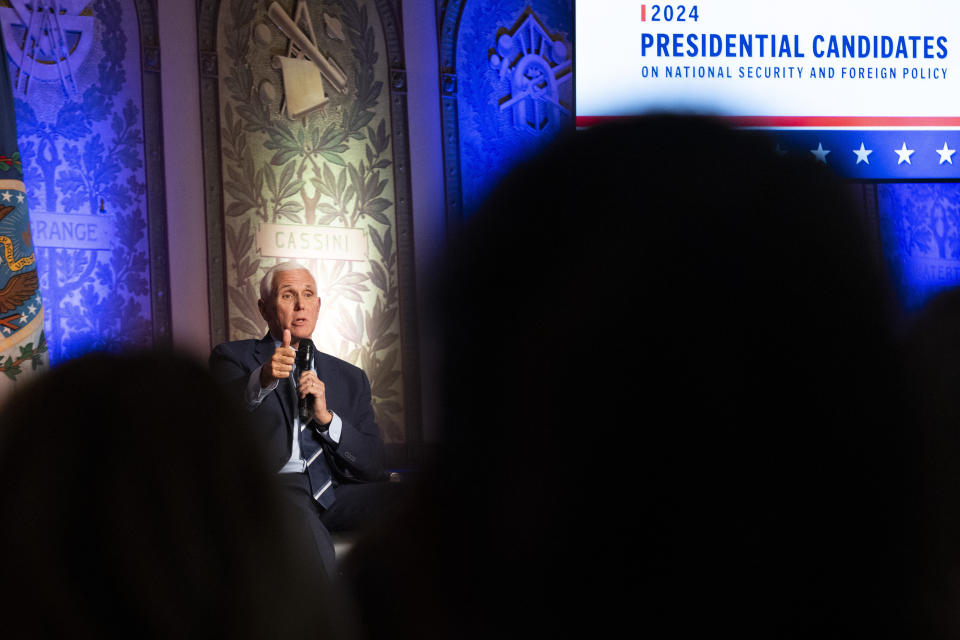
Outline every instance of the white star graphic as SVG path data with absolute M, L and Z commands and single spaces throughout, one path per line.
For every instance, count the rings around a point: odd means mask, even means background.
M 910 156 L 916 151 L 907 149 L 905 141 L 902 145 L 901 149 L 894 149 L 894 152 L 899 155 L 898 164 L 899 165 L 905 162 L 908 164 L 912 164 L 910 158 Z
M 863 142 L 861 142 L 860 148 L 852 150 L 853 153 L 856 154 L 857 158 L 856 164 L 860 164 L 862 162 L 869 164 L 868 156 L 873 152 L 872 148 L 871 150 L 865 149 Z
M 22 193 L 18 193 L 16 196 L 17 202 L 19 203 L 23 203 L 24 201 L 24 194 Z
M 952 164 L 952 155 L 957 151 L 954 149 L 949 149 L 947 144 L 945 141 L 943 148 L 935 151 L 940 155 L 939 165 L 945 162 Z
M 28 324 L 29 320 L 28 316 L 26 315 L 22 315 L 19 320 L 22 325 L 24 325 Z
M 817 160 L 826 164 L 826 155 L 832 152 L 829 150 L 824 150 L 821 143 L 818 142 L 818 149 L 809 151 L 815 156 Z
M 2 194 L 2 198 L 3 200 L 8 202 L 11 200 L 11 196 L 10 192 L 6 191 L 5 190 Z
M 37 308 L 35 305 L 32 304 L 28 306 L 28 311 L 30 315 L 32 315 L 36 314 Z

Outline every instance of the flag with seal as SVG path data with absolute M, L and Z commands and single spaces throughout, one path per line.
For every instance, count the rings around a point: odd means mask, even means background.
M 0 400 L 5 399 L 18 385 L 48 366 L 47 349 L 44 334 L 44 319 L 34 247 L 32 242 L 22 168 L 17 143 L 15 116 L 10 74 L 5 55 L 0 66 L 0 375 Z M 2 29 L 0 29 L 0 52 L 5 52 Z

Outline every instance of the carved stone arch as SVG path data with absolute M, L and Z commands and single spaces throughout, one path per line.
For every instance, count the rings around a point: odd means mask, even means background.
M 467 0 L 437 0 L 437 14 L 439 18 L 440 84 L 442 129 L 446 220 L 448 230 L 454 234 L 458 231 L 463 222 L 459 136 L 459 119 L 457 86 L 456 50 L 460 19 Z
M 169 255 L 165 190 L 164 156 L 162 120 L 160 49 L 155 2 L 148 0 L 135 0 L 140 31 L 140 50 L 142 75 L 144 156 L 146 177 L 151 293 L 151 312 L 155 347 L 169 345 L 171 341 L 171 314 L 169 290 Z
M 310 0 L 310 15 L 320 41 L 327 37 L 323 32 L 326 13 L 340 17 L 352 1 L 363 11 L 372 11 L 370 25 L 379 24 L 385 58 L 375 64 L 385 66 L 384 90 L 379 99 L 387 118 L 392 163 L 388 170 L 392 188 L 394 223 L 389 229 L 394 231 L 397 293 L 386 297 L 396 300 L 402 376 L 402 434 L 387 434 L 388 464 L 402 466 L 418 460 L 421 441 L 419 359 L 415 292 L 407 114 L 407 89 L 399 2 L 395 0 Z M 231 320 L 236 317 L 236 287 L 231 291 L 230 281 L 238 279 L 228 271 L 236 261 L 227 243 L 233 218 L 225 216 L 225 207 L 231 206 L 230 193 L 224 191 L 223 118 L 231 98 L 224 91 L 220 75 L 225 72 L 218 35 L 221 6 L 229 0 L 197 0 L 202 136 L 206 217 L 211 338 L 214 344 L 239 337 L 236 325 L 231 329 Z M 377 370 L 367 371 L 374 389 L 374 403 L 382 429 L 381 408 L 387 404 L 394 406 L 391 398 L 382 398 L 383 404 L 377 405 Z M 335 174 L 342 167 L 363 160 L 350 157 L 344 164 L 317 164 L 317 171 L 331 169 Z M 253 6 L 259 21 L 270 4 L 269 0 L 257 0 Z M 296 4 L 288 0 L 280 0 L 281 9 L 293 12 Z M 320 326 L 339 319 L 321 317 Z M 345 64 L 343 70 L 350 78 L 355 71 Z M 351 361 L 354 350 L 348 354 L 332 353 Z M 360 357 L 356 364 L 368 369 Z M 258 244 L 249 249 L 256 252 Z
M 169 345 L 171 335 L 168 260 L 158 34 L 155 3 L 148 0 L 94 0 L 80 5 L 63 5 L 52 21 L 69 20 L 78 43 L 47 67 L 58 69 L 53 79 L 25 64 L 29 54 L 6 56 L 16 77 L 15 97 L 19 145 L 22 152 L 43 302 L 46 341 L 52 363 L 92 350 Z M 29 31 L 16 7 L 3 6 L 5 31 L 18 35 L 6 45 L 24 49 Z M 51 232 L 55 229 L 81 228 L 94 229 L 83 234 Z M 39 5 L 27 3 L 20 10 L 34 11 Z
M 547 40 L 565 43 L 560 50 L 571 62 L 563 62 L 563 82 L 572 85 L 570 69 L 572 60 L 573 8 L 571 0 L 437 0 L 439 38 L 441 113 L 443 144 L 446 220 L 448 229 L 455 234 L 464 221 L 477 209 L 487 190 L 517 162 L 542 148 L 561 131 L 573 127 L 572 106 L 572 86 L 564 86 L 565 113 L 552 115 L 548 125 L 542 123 L 529 135 L 514 130 L 505 111 L 512 87 L 505 71 L 522 56 L 513 51 L 506 57 L 501 50 L 500 36 L 511 36 L 532 23 Z M 497 149 L 502 159 L 497 162 L 489 153 L 474 167 L 475 151 L 482 147 Z M 543 60 L 542 68 L 560 69 L 554 60 Z M 477 23 L 483 24 L 483 33 L 476 33 Z M 477 119 L 485 120 L 477 127 Z M 486 93 L 478 90 L 482 84 Z M 467 63 L 460 56 L 467 56 Z
M 400 276 L 400 307 L 402 343 L 402 357 L 405 364 L 405 388 L 406 440 L 404 444 L 387 444 L 388 463 L 394 467 L 421 463 L 423 443 L 420 372 L 420 348 L 415 279 L 416 272 L 411 191 L 407 85 L 400 0 L 377 0 L 376 5 L 379 11 L 383 27 L 390 74 L 390 103 L 392 144 L 394 151 L 394 171 L 395 179 L 398 268 Z

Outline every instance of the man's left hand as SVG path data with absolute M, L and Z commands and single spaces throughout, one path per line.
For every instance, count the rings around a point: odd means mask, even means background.
M 314 371 L 310 370 L 301 373 L 298 383 L 298 389 L 300 398 L 304 398 L 308 395 L 314 396 L 313 413 L 313 417 L 314 421 L 321 425 L 327 425 L 333 420 L 333 414 L 327 409 L 324 383 L 319 379 Z

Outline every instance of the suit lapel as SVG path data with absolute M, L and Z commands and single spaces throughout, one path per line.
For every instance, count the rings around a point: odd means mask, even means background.
M 314 364 L 318 378 L 324 383 L 328 405 L 328 410 L 337 411 L 336 401 L 338 396 L 337 392 L 341 387 L 338 378 L 338 373 L 336 367 L 332 366 L 328 356 L 318 351 L 315 351 Z M 331 398 L 330 390 L 333 390 L 334 397 Z

